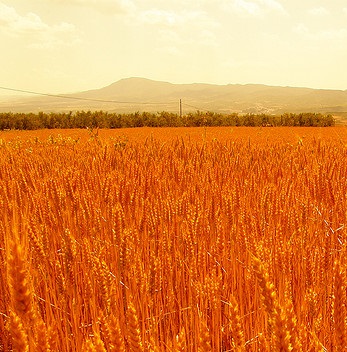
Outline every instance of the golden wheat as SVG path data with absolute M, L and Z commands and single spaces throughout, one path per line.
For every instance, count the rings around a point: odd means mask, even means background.
M 346 348 L 346 292 L 347 154 L 347 134 L 344 128 L 315 129 L 285 128 L 241 128 L 151 129 L 123 129 L 127 142 L 121 145 L 113 143 L 121 133 L 117 130 L 101 130 L 91 139 L 87 131 L 60 131 L 2 132 L 0 152 L 0 264 L 5 269 L 0 271 L 0 350 L 73 352 L 78 351 L 262 351 L 340 351 Z

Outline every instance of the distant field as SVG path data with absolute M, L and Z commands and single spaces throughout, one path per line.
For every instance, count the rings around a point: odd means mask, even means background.
M 0 351 L 209 351 L 342 351 L 346 344 L 346 303 L 347 145 L 347 129 L 343 127 L 313 128 L 268 127 L 250 128 L 243 127 L 202 128 L 139 128 L 115 130 L 49 130 L 0 132 L 0 331 Z
M 337 125 L 347 125 L 347 112 L 341 112 L 337 113 L 332 113 L 332 114 L 334 117 L 335 121 Z
M 271 140 L 276 140 L 290 142 L 296 142 L 300 138 L 312 138 L 337 139 L 345 142 L 347 139 L 347 128 L 342 126 L 324 128 L 314 127 L 195 127 L 169 127 L 153 128 L 149 127 L 137 128 L 107 129 L 50 129 L 27 131 L 0 131 L 0 138 L 5 141 L 18 140 L 25 142 L 31 142 L 37 138 L 44 143 L 50 137 L 55 138 L 77 140 L 83 143 L 94 138 L 96 134 L 102 140 L 103 144 L 112 144 L 115 140 L 124 139 L 133 142 L 141 142 L 152 138 L 162 141 L 172 141 L 178 139 L 188 139 L 195 142 L 199 142 L 215 140 L 221 141 L 249 139 L 256 141 L 261 141 L 265 138 L 271 138 Z

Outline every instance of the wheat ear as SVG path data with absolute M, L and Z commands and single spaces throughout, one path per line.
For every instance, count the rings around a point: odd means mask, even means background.
M 8 261 L 12 303 L 14 312 L 21 318 L 28 317 L 33 318 L 32 313 L 32 295 L 30 291 L 26 276 L 26 271 L 24 259 L 24 254 L 21 246 L 19 243 L 13 242 L 12 245 L 12 253 Z
M 238 305 L 234 296 L 231 296 L 229 307 L 230 307 L 230 312 L 229 314 L 230 322 L 229 324 L 232 335 L 232 341 L 236 351 L 241 352 L 245 351 L 245 343 L 243 330 L 241 324 L 241 319 L 239 313 Z
M 10 333 L 12 336 L 12 343 L 13 351 L 16 352 L 28 352 L 29 350 L 28 339 L 27 335 L 24 330 L 23 325 L 19 317 L 13 312 L 11 312 L 9 326 Z
M 128 328 L 128 341 L 131 351 L 136 352 L 144 352 L 142 340 L 141 338 L 139 324 L 137 314 L 135 307 L 131 300 L 130 299 L 128 306 L 127 312 Z
M 200 324 L 199 339 L 199 343 L 198 352 L 208 352 L 212 351 L 211 346 L 211 342 L 210 344 L 211 339 L 210 335 L 206 322 L 202 319 L 201 318 Z
M 292 349 L 290 342 L 291 337 L 287 327 L 288 326 L 284 312 L 279 303 L 277 299 L 277 295 L 273 284 L 270 280 L 269 275 L 266 269 L 258 258 L 253 257 L 253 264 L 254 270 L 258 280 L 264 305 L 268 314 L 269 320 L 269 324 L 272 329 L 274 344 L 277 351 L 291 351 Z
M 99 333 L 98 333 L 94 331 L 94 343 L 95 351 L 98 352 L 106 352 L 106 349 L 104 343 L 101 338 Z
M 35 352 L 49 352 L 50 350 L 49 340 L 48 337 L 46 325 L 42 319 L 37 319 L 36 326 L 36 343 Z
M 110 343 L 113 347 L 113 351 L 121 352 L 125 352 L 125 346 L 124 341 L 119 324 L 119 321 L 113 316 L 111 316 L 110 321 L 109 327 L 110 335 Z
M 183 326 L 181 330 L 179 333 L 176 337 L 176 351 L 178 352 L 182 352 L 186 351 L 185 331 L 185 329 Z

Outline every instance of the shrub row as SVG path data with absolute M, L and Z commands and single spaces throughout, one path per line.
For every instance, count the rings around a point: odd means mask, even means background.
M 104 111 L 83 111 L 71 112 L 67 113 L 47 113 L 41 112 L 37 113 L 0 113 L 0 130 L 12 129 L 23 130 L 48 129 L 60 128 L 64 129 L 93 127 L 108 128 L 151 127 L 176 127 L 223 126 L 318 126 L 325 127 L 334 125 L 334 118 L 330 115 L 324 115 L 320 113 L 287 113 L 280 115 L 258 114 L 251 114 L 241 115 L 237 113 L 225 114 L 210 112 L 201 112 L 189 113 L 181 117 L 177 114 L 163 111 L 155 113 L 143 112 L 138 112 L 126 114 L 112 113 Z

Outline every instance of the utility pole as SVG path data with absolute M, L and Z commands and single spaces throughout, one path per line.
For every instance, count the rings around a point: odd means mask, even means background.
M 179 103 L 179 113 L 181 119 L 182 117 L 182 101 L 180 98 Z

